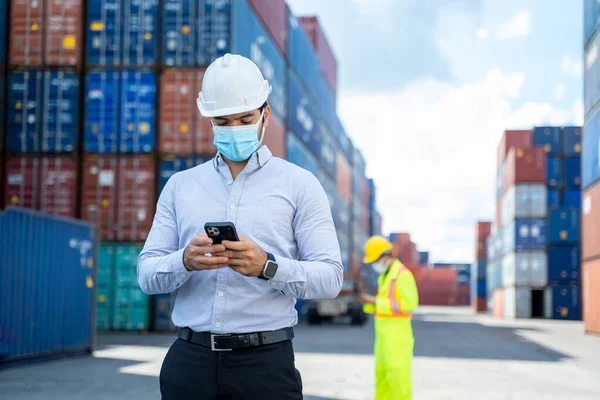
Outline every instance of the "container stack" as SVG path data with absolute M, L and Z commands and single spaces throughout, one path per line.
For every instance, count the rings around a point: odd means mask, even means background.
M 364 246 L 369 237 L 370 231 L 370 208 L 369 204 L 370 200 L 370 189 L 368 181 L 366 177 L 366 164 L 362 155 L 358 149 L 355 149 L 353 162 L 352 181 L 352 234 L 354 238 L 351 262 L 351 274 L 358 277 L 362 268 L 362 260 L 364 257 Z
M 369 236 L 382 235 L 382 219 L 381 214 L 377 211 L 376 196 L 376 190 L 375 183 L 373 179 L 368 179 L 369 201 L 368 209 L 369 219 Z
M 600 5 L 595 1 L 586 0 L 584 20 L 585 36 L 584 106 L 585 120 L 581 150 L 582 162 L 582 185 L 583 189 L 582 220 L 582 255 L 583 265 L 582 269 L 583 291 L 583 317 L 586 332 L 600 334 L 600 232 L 599 228 L 600 224 L 600 163 L 598 151 L 598 144 L 600 140 L 600 62 L 597 57 L 600 49 Z
M 471 304 L 471 264 L 463 263 L 450 263 L 438 262 L 433 264 L 433 268 L 436 269 L 448 268 L 456 270 L 456 276 L 457 282 L 455 300 L 455 305 L 467 305 Z
M 491 222 L 480 221 L 476 223 L 475 236 L 475 261 L 471 267 L 471 305 L 475 313 L 487 311 L 487 282 L 488 250 L 488 243 L 491 233 Z

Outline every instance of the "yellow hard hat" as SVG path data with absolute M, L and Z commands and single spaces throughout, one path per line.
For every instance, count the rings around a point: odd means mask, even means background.
M 364 263 L 369 264 L 376 262 L 384 253 L 392 250 L 393 246 L 388 240 L 381 236 L 373 236 L 366 241 L 365 248 L 365 255 L 363 261 Z

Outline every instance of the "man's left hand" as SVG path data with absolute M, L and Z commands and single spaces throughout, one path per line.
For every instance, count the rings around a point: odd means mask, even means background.
M 261 275 L 268 260 L 267 254 L 253 241 L 247 237 L 239 236 L 240 241 L 223 241 L 222 244 L 226 248 L 225 252 L 214 254 L 214 256 L 223 257 L 229 257 L 228 267 L 245 276 L 252 277 L 257 277 Z

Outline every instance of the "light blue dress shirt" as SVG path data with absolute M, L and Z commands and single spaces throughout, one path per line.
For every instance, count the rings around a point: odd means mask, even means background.
M 335 298 L 341 290 L 343 277 L 340 249 L 327 197 L 320 183 L 311 173 L 282 159 L 273 157 L 267 146 L 263 146 L 250 159 L 244 170 L 233 180 L 229 167 L 218 155 L 210 161 L 172 176 L 161 193 L 152 227 L 138 261 L 138 282 L 146 294 L 177 293 L 172 318 L 177 327 L 189 327 L 196 331 L 219 333 L 245 333 L 274 330 L 294 326 L 297 322 L 296 299 Z M 187 272 L 183 264 L 183 252 L 193 237 L 204 232 L 205 222 L 233 221 L 239 235 L 251 238 L 264 250 L 274 255 L 278 264 L 278 270 L 274 278 L 269 281 L 244 276 L 227 267 L 217 270 Z

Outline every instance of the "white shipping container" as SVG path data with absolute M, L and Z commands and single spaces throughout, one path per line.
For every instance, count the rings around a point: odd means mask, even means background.
M 532 298 L 532 293 L 530 288 L 516 288 L 508 288 L 504 290 L 504 318 L 510 319 L 521 318 L 531 318 L 532 314 L 531 312 Z
M 502 210 L 501 217 L 503 226 L 507 225 L 513 220 L 517 218 L 543 218 L 547 216 L 547 187 L 543 184 L 518 184 L 510 187 L 506 192 L 502 200 Z
M 547 286 L 548 266 L 547 255 L 545 251 L 530 251 L 528 252 L 513 252 L 506 255 L 502 261 L 502 284 L 503 288 L 528 286 L 529 287 L 543 287 Z

